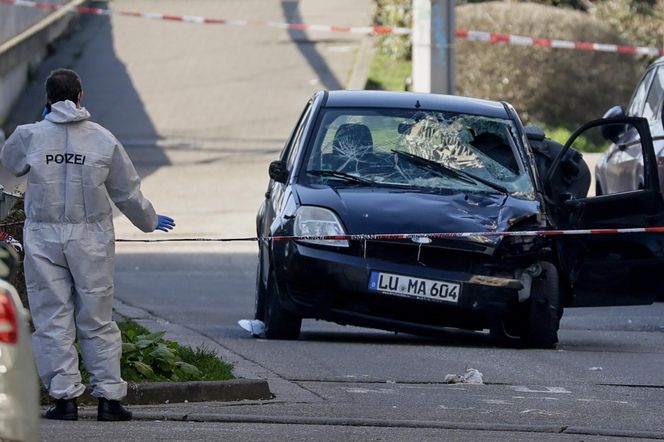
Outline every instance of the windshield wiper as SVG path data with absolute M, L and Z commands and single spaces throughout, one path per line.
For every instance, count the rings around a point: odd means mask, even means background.
M 308 170 L 306 173 L 311 175 L 336 178 L 347 182 L 352 183 L 366 185 L 373 185 L 376 183 L 374 181 L 346 173 L 338 171 L 332 170 Z
M 392 152 L 410 161 L 414 164 L 420 165 L 434 171 L 442 172 L 461 180 L 473 184 L 480 183 L 500 192 L 505 194 L 509 194 L 508 188 L 477 176 L 468 172 L 446 166 L 433 160 L 425 158 L 400 150 L 392 149 Z

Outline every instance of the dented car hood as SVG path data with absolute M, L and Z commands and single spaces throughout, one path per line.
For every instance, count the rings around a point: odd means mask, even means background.
M 450 194 L 429 193 L 403 189 L 394 189 L 375 187 L 333 187 L 322 185 L 296 185 L 295 190 L 302 204 L 330 208 L 340 217 L 348 234 L 434 233 L 443 232 L 487 232 L 506 231 L 517 221 L 536 215 L 540 212 L 540 204 L 538 200 L 522 199 L 497 193 L 470 193 L 462 192 Z M 492 248 L 500 242 L 501 237 L 470 237 L 459 240 L 484 244 Z

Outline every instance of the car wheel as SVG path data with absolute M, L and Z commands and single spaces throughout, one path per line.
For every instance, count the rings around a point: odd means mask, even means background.
M 528 303 L 528 317 L 525 330 L 521 338 L 528 347 L 541 348 L 554 348 L 558 340 L 558 333 L 561 313 L 560 308 L 560 300 L 559 277 L 557 268 L 551 262 L 541 262 L 542 272 L 540 276 L 533 280 L 530 299 Z
M 261 279 L 262 269 L 261 258 L 259 253 L 259 259 L 256 272 L 255 304 L 255 313 L 254 318 L 261 321 L 264 321 L 265 303 L 266 293 L 267 291 L 263 284 Z
M 274 276 L 270 274 L 267 287 L 264 294 L 263 321 L 265 325 L 265 335 L 267 339 L 297 340 L 299 336 L 302 318 L 284 309 L 280 302 L 274 280 Z

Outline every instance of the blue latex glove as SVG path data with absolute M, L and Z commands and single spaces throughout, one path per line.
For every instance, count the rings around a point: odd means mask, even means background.
M 175 223 L 174 219 L 164 215 L 158 215 L 158 225 L 155 230 L 160 230 L 166 232 L 170 231 L 171 230 L 175 227 Z

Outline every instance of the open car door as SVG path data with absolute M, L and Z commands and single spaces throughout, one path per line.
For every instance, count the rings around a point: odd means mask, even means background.
M 585 124 L 575 131 L 551 166 L 545 181 L 545 189 L 552 219 L 560 229 L 615 229 L 653 227 L 664 226 L 664 199 L 660 191 L 655 154 L 647 120 L 635 116 L 596 120 Z M 591 233 L 556 237 L 562 271 L 568 275 L 573 293 L 572 306 L 585 306 L 645 304 L 651 303 L 664 294 L 664 233 L 623 233 L 595 234 Z M 622 150 L 640 148 L 643 152 L 643 162 L 634 164 L 638 174 L 642 174 L 643 188 L 618 193 L 574 199 L 563 189 L 553 189 L 546 184 L 554 182 L 555 175 L 561 173 L 560 161 L 568 150 L 588 142 L 608 146 L 613 142 Z

